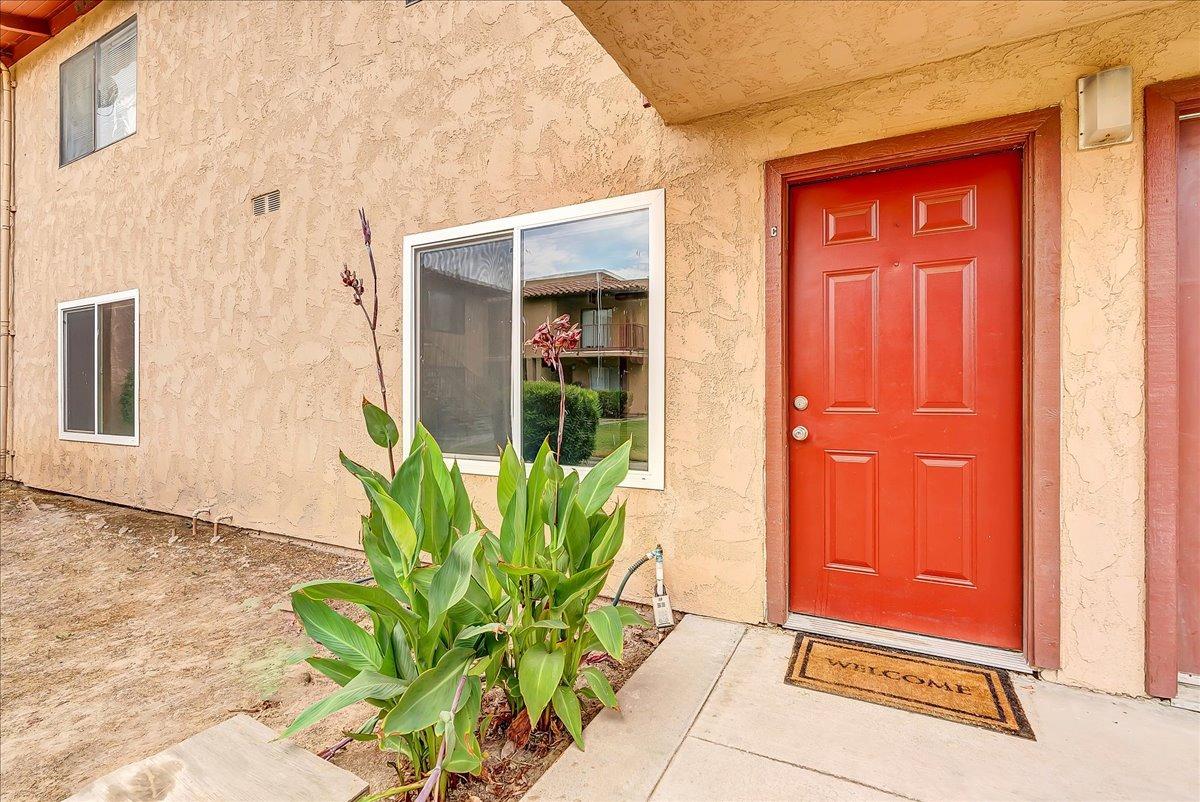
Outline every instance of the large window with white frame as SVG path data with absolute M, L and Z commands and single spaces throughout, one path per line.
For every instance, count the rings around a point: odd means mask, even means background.
M 59 351 L 59 434 L 61 439 L 129 445 L 137 445 L 139 437 L 138 418 L 138 290 L 122 292 L 60 303 L 58 307 Z
M 566 314 L 582 328 L 579 348 L 563 357 L 565 383 L 582 389 L 569 391 L 581 399 L 568 417 L 562 462 L 585 471 L 627 440 L 631 441 L 630 470 L 625 486 L 662 489 L 664 454 L 664 191 L 655 190 L 405 237 L 404 282 L 405 369 L 403 419 L 406 442 L 410 441 L 418 420 L 435 436 L 447 457 L 457 459 L 464 472 L 497 475 L 500 449 L 510 440 L 527 461 L 557 422 L 557 376 L 526 343 L 539 324 Z

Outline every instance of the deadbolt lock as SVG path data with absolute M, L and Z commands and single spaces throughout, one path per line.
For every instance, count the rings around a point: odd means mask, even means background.
M 809 405 L 808 398 L 802 395 L 797 395 L 793 400 L 793 404 L 794 408 L 801 411 L 807 409 Z
M 797 441 L 804 441 L 808 439 L 809 435 L 809 430 L 804 426 L 801 425 L 794 428 L 791 433 L 793 438 Z

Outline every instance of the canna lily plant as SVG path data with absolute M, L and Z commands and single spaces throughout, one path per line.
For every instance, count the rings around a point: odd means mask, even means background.
M 580 696 L 589 696 L 612 708 L 618 706 L 612 687 L 599 668 L 581 667 L 590 653 L 600 649 L 618 660 L 622 657 L 623 630 L 626 625 L 650 625 L 629 607 L 606 605 L 590 609 L 603 587 L 624 539 L 625 504 L 618 504 L 610 512 L 603 509 L 616 486 L 626 477 L 630 447 L 628 441 L 584 475 L 560 467 L 546 442 L 527 471 L 510 444 L 502 454 L 496 500 L 504 515 L 498 540 L 486 542 L 499 553 L 491 557 L 508 604 L 509 624 L 506 648 L 500 658 L 500 678 L 513 712 L 518 714 L 510 728 L 509 740 L 520 744 L 551 709 L 579 747 L 583 748 Z
M 420 423 L 405 459 L 396 467 L 394 451 L 400 432 L 389 412 L 376 330 L 379 319 L 377 282 L 373 282 L 373 312 L 366 313 L 363 281 L 345 268 L 340 278 L 364 313 L 372 336 L 383 409 L 363 399 L 362 412 L 371 441 L 388 451 L 388 476 L 339 454 L 343 466 L 361 482 L 370 511 L 361 518 L 361 542 L 372 576 L 363 582 L 323 580 L 296 585 L 291 592 L 292 608 L 307 634 L 330 653 L 306 661 L 340 688 L 303 711 L 279 737 L 288 738 L 352 704 L 367 703 L 377 710 L 348 737 L 406 756 L 414 778 L 368 798 L 374 800 L 419 790 L 416 800 L 445 799 L 449 774 L 481 772 L 480 717 L 483 695 L 501 685 L 514 716 L 508 738 L 522 746 L 534 725 L 545 727 L 555 716 L 582 750 L 581 695 L 616 708 L 615 693 L 602 672 L 587 662 L 597 650 L 621 659 L 624 626 L 649 624 L 630 608 L 608 605 L 590 609 L 604 586 L 624 537 L 625 505 L 604 510 L 613 492 L 628 473 L 629 441 L 583 475 L 561 466 L 547 439 L 527 469 L 510 442 L 502 452 L 496 498 L 503 517 L 498 531 L 487 528 L 473 509 L 457 463 L 449 465 L 432 435 Z M 560 375 L 559 443 L 562 438 L 566 399 L 560 355 L 579 346 L 579 329 L 565 315 L 540 327 L 530 343 Z M 373 279 L 377 279 L 366 214 L 359 212 Z M 328 604 L 358 608 L 358 622 Z
M 289 737 L 348 705 L 366 701 L 379 710 L 349 737 L 378 742 L 382 749 L 405 754 L 417 778 L 411 785 L 387 790 L 388 796 L 431 783 L 443 799 L 447 772 L 480 772 L 483 757 L 477 733 L 486 669 L 504 649 L 503 633 L 510 606 L 484 557 L 484 537 L 456 464 L 448 469 L 435 440 L 420 426 L 408 455 L 391 479 L 342 455 L 342 463 L 361 482 L 370 504 L 370 514 L 362 517 L 362 544 L 375 584 L 323 580 L 299 585 L 292 589 L 292 608 L 309 636 L 329 650 L 333 657 L 310 657 L 307 662 L 342 688 L 302 712 L 280 737 Z M 369 631 L 327 605 L 327 601 L 346 602 L 362 609 L 371 622 Z M 369 428 L 381 409 L 366 414 Z

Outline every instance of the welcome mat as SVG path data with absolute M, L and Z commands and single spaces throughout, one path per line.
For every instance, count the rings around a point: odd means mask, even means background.
M 1000 670 L 963 662 L 914 654 L 909 652 L 851 642 L 799 632 L 786 681 L 790 684 L 986 728 L 1031 740 L 1035 737 L 1006 673 Z

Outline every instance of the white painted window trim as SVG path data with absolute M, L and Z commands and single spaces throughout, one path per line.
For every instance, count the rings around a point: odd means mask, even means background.
M 657 189 L 649 191 L 406 236 L 404 240 L 403 277 L 403 319 L 402 418 L 403 444 L 406 450 L 415 432 L 417 367 L 416 347 L 419 342 L 415 252 L 432 245 L 449 245 L 511 233 L 513 243 L 512 390 L 512 436 L 514 444 L 521 442 L 521 354 L 523 345 L 521 323 L 521 236 L 524 229 L 643 209 L 649 212 L 649 284 L 648 469 L 630 471 L 622 487 L 664 490 L 665 431 L 665 190 Z M 495 476 L 499 474 L 499 461 L 473 458 L 456 458 L 463 474 Z M 579 474 L 586 475 L 589 467 L 576 467 Z
M 58 348 L 58 431 L 60 440 L 119 445 L 136 446 L 140 445 L 140 304 L 139 291 L 135 289 L 63 302 L 57 304 Z M 95 307 L 93 333 L 94 404 L 96 408 L 94 415 L 95 426 L 99 429 L 99 417 L 98 402 L 100 387 L 98 366 L 99 352 L 98 338 L 100 323 L 98 307 L 106 304 L 132 299 L 134 303 L 134 432 L 132 436 L 68 431 L 65 427 L 64 393 L 65 387 L 65 360 L 64 313 L 90 306 Z

